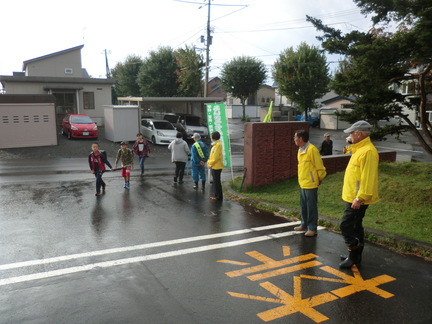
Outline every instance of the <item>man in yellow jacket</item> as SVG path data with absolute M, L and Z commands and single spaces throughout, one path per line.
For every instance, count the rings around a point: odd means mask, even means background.
M 361 263 L 361 257 L 364 245 L 364 231 L 362 221 L 368 206 L 379 202 L 378 191 L 378 172 L 379 156 L 377 150 L 370 140 L 369 133 L 372 127 L 368 122 L 362 120 L 355 123 L 349 128 L 343 131 L 350 134 L 352 154 L 345 172 L 342 194 L 342 199 L 346 202 L 345 209 L 341 223 L 340 228 L 349 252 L 349 256 L 341 256 L 342 261 L 339 266 L 342 268 L 350 268 L 352 265 Z
M 207 162 L 208 167 L 211 168 L 212 177 L 213 179 L 213 196 L 209 197 L 213 200 L 217 200 L 222 201 L 223 199 L 223 194 L 221 180 L 221 172 L 224 167 L 223 160 L 223 154 L 222 145 L 220 141 L 221 134 L 216 131 L 211 134 L 211 138 L 213 142 L 209 158 Z
M 299 148 L 297 157 L 298 159 L 298 180 L 300 187 L 300 198 L 301 214 L 302 218 L 301 222 L 301 226 L 295 227 L 294 230 L 299 231 L 305 231 L 305 237 L 313 237 L 317 235 L 318 215 L 317 198 L 318 200 L 318 187 L 326 175 L 326 171 L 318 149 L 313 144 L 309 143 L 309 133 L 304 130 L 299 130 L 295 132 L 294 141 Z

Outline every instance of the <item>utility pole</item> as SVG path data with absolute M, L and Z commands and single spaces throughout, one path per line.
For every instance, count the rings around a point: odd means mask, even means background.
M 206 46 L 206 54 L 205 73 L 204 92 L 204 96 L 206 99 L 208 92 L 209 71 L 209 60 L 210 60 L 209 56 L 210 50 L 210 46 L 212 42 L 212 39 L 210 27 L 210 10 L 211 0 L 208 0 L 208 16 L 207 25 Z
M 108 62 L 107 53 L 107 49 L 104 50 L 105 55 L 106 65 L 106 77 L 107 79 L 110 78 L 110 71 Z

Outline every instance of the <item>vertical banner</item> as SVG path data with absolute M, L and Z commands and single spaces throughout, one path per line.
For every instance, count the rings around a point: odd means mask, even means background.
M 231 154 L 229 134 L 228 128 L 228 124 L 226 114 L 225 104 L 216 104 L 206 104 L 207 110 L 207 118 L 209 134 L 210 137 L 212 132 L 217 131 L 221 134 L 221 142 L 223 149 L 223 159 L 224 167 L 227 168 L 231 167 Z

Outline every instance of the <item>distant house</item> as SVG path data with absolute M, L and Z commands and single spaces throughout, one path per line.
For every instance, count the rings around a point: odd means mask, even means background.
M 112 86 L 116 82 L 112 79 L 107 79 L 91 78 L 81 64 L 81 50 L 85 45 L 75 47 L 28 60 L 23 62 L 22 72 L 14 72 L 12 76 L 0 75 L 0 81 L 6 94 L 12 95 L 27 94 L 49 94 L 54 96 L 56 100 L 55 104 L 57 124 L 59 124 L 64 115 L 68 113 L 80 113 L 87 114 L 100 124 L 103 124 L 104 110 L 104 105 L 110 105 L 112 100 L 111 95 Z
M 274 102 L 275 98 L 275 89 L 271 86 L 265 85 L 261 85 L 258 91 L 254 94 L 250 96 L 246 99 L 246 105 L 253 106 L 267 106 L 270 104 L 270 100 Z M 236 98 L 232 96 L 228 93 L 226 97 L 226 104 L 229 105 L 241 105 L 241 102 L 239 98 Z
M 223 90 L 221 86 L 221 82 L 219 77 L 212 77 L 208 82 L 208 87 L 207 85 L 208 90 L 207 95 L 209 97 L 221 97 L 226 98 L 226 92 L 224 91 Z
M 353 96 L 347 97 L 337 96 L 337 95 L 333 97 L 325 100 L 321 100 L 321 104 L 324 108 L 329 107 L 339 109 L 350 109 L 354 108 L 354 103 L 355 97 Z

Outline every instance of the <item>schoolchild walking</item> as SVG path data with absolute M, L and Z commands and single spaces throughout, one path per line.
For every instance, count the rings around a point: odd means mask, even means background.
M 133 152 L 137 155 L 139 159 L 139 163 L 141 171 L 141 176 L 143 176 L 145 170 L 144 165 L 145 159 L 149 156 L 151 152 L 151 148 L 149 143 L 148 142 L 143 136 L 141 133 L 136 134 L 137 139 L 133 146 Z
M 128 144 L 125 142 L 121 142 L 120 144 L 121 148 L 117 152 L 115 164 L 115 168 L 117 168 L 118 162 L 121 162 L 122 172 L 122 176 L 124 179 L 124 183 L 123 187 L 126 189 L 130 189 L 130 174 L 132 169 L 134 165 L 134 156 L 132 151 L 128 148 Z
M 183 137 L 182 133 L 178 132 L 175 139 L 169 144 L 168 148 L 171 152 L 171 160 L 176 166 L 174 179 L 174 183 L 178 181 L 179 185 L 183 183 L 183 178 L 186 164 L 188 160 L 190 152 L 189 148 L 186 142 L 182 139 Z
M 91 147 L 92 152 L 89 154 L 88 159 L 89 165 L 91 172 L 95 175 L 96 179 L 96 191 L 95 196 L 101 196 L 101 187 L 103 192 L 105 194 L 106 183 L 102 179 L 103 172 L 106 170 L 105 163 L 112 171 L 112 167 L 110 163 L 107 158 L 105 151 L 99 150 L 99 143 L 93 143 Z
M 202 183 L 202 190 L 205 190 L 206 176 L 205 165 L 209 157 L 209 150 L 207 146 L 201 139 L 200 134 L 196 133 L 192 135 L 195 142 L 191 147 L 191 158 L 192 172 L 192 176 L 194 183 L 194 189 L 198 189 L 198 184 L 201 177 Z

